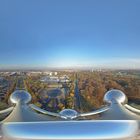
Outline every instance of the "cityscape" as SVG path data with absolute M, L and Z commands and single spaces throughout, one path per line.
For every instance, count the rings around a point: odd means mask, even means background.
M 61 70 L 53 71 L 55 70 L 50 71 L 50 70 L 46 71 L 42 70 L 28 71 L 27 70 L 23 71 L 0 71 L 0 110 L 6 109 L 12 105 L 9 101 L 9 98 L 12 93 L 17 90 L 26 90 L 31 94 L 32 98 L 32 103 L 41 108 L 48 111 L 55 112 L 59 112 L 65 109 L 74 109 L 80 112 L 86 112 L 94 110 L 99 108 L 104 105 L 103 98 L 106 92 L 112 89 L 118 89 L 122 91 L 127 95 L 129 103 L 137 108 L 140 108 L 140 70 L 100 70 L 102 69 L 94 70 L 95 69 L 87 70 L 74 70 Z
M 140 139 L 140 0 L 0 0 L 0 140 L 123 140 Z

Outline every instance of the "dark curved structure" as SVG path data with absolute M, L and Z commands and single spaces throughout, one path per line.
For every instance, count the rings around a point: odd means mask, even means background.
M 109 140 L 118 139 L 116 140 L 129 139 L 140 139 L 139 135 L 140 127 L 140 110 L 136 109 L 132 107 L 127 104 L 127 97 L 122 91 L 118 90 L 112 90 L 107 92 L 104 97 L 104 101 L 106 105 L 97 110 L 90 112 L 85 113 L 81 113 L 71 109 L 65 109 L 58 113 L 55 113 L 44 110 L 32 104 L 29 104 L 31 100 L 31 94 L 24 90 L 17 90 L 10 95 L 10 100 L 14 106 L 0 112 L 0 115 L 4 117 L 4 119 L 0 125 L 0 139 L 7 140 L 53 140 L 59 139 L 65 140 L 69 139 L 80 140 L 105 140 L 105 139 Z M 92 120 L 88 120 L 87 116 L 92 116 L 97 115 L 96 119 Z

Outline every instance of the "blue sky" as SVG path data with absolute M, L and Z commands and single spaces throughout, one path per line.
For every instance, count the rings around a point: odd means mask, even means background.
M 0 68 L 8 68 L 15 67 L 19 68 L 32 67 L 96 67 L 121 68 L 140 68 L 140 0 L 1 0 L 0 3 Z

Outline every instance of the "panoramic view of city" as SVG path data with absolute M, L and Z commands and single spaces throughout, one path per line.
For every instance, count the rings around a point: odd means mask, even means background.
M 140 140 L 140 0 L 0 0 L 0 140 L 77 140 L 127 140 L 136 137 Z
M 9 100 L 9 96 L 16 90 L 25 90 L 29 92 L 32 96 L 32 103 L 43 109 L 53 112 L 59 112 L 64 109 L 75 109 L 81 112 L 85 112 L 93 110 L 100 108 L 103 104 L 103 98 L 106 92 L 112 89 L 118 89 L 124 92 L 127 96 L 130 104 L 139 108 L 140 104 L 140 70 L 104 70 L 100 69 L 96 70 L 92 69 L 90 70 L 75 70 L 43 71 L 14 71 L 1 71 L 0 74 L 0 110 L 4 109 L 10 106 Z

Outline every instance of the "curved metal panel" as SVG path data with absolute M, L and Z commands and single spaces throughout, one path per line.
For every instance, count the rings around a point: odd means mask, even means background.
M 8 115 L 13 111 L 14 107 L 9 107 L 8 109 L 2 110 L 0 112 L 0 120 L 2 120 L 8 116 L 6 115 Z
M 42 140 L 63 139 L 67 140 L 67 139 L 98 140 L 102 140 L 106 139 L 110 140 L 115 139 L 119 140 L 120 139 L 130 139 L 134 138 L 138 134 L 140 123 L 139 125 L 140 116 L 134 113 L 140 113 L 140 110 L 134 108 L 126 104 L 127 99 L 123 92 L 116 90 L 112 90 L 107 92 L 103 100 L 109 105 L 94 111 L 86 113 L 80 113 L 74 110 L 70 109 L 65 109 L 58 113 L 55 113 L 44 110 L 32 104 L 29 105 L 27 104 L 30 100 L 30 94 L 25 92 L 26 91 L 20 92 L 14 92 L 11 96 L 11 101 L 17 105 L 14 108 L 12 107 L 6 110 L 0 111 L 0 114 L 6 113 L 12 110 L 12 112 L 2 123 L 0 127 L 0 135 L 2 135 L 2 138 L 6 140 Z M 95 121 L 88 120 L 84 121 L 79 119 L 78 117 L 84 117 L 93 115 L 100 114 Z M 73 119 L 77 118 L 76 122 L 75 120 L 68 121 L 68 119 Z M 65 121 L 62 121 L 62 117 L 66 119 Z
M 136 113 L 140 114 L 140 110 L 133 107 L 127 104 L 124 106 L 129 110 L 135 113 Z
M 36 111 L 37 111 L 43 114 L 50 115 L 55 117 L 59 117 L 61 116 L 57 113 L 50 112 L 42 109 L 38 107 L 33 104 L 30 104 L 29 106 Z
M 46 140 L 59 139 L 65 140 L 69 139 L 94 140 L 105 140 L 105 139 L 109 140 L 118 139 L 116 140 L 122 139 L 126 139 L 135 137 L 137 135 L 139 127 L 137 121 L 128 121 L 130 120 L 124 121 L 119 121 L 121 120 L 117 121 L 65 121 L 49 122 L 19 123 L 6 123 L 2 125 L 3 139 L 10 140 Z
M 70 109 L 65 109 L 60 112 L 59 113 L 59 114 L 61 118 L 71 120 L 76 118 L 80 115 L 79 114 L 76 110 Z
M 54 118 L 49 116 L 40 114 L 33 111 L 28 105 L 24 104 L 23 104 L 19 102 L 15 107 L 11 114 L 5 119 L 4 118 L 3 122 L 26 122 L 41 121 L 45 121 L 54 120 Z
M 30 102 L 31 100 L 31 95 L 25 90 L 17 90 L 13 92 L 10 97 L 10 101 L 15 104 L 17 104 L 19 101 L 26 104 Z
M 107 120 L 140 120 L 140 116 L 139 116 L 132 112 L 126 109 L 122 104 L 118 103 L 113 103 L 109 106 L 111 107 L 106 111 L 102 113 L 101 112 L 101 117 L 98 119 Z
M 85 113 L 78 113 L 77 111 L 70 109 L 65 109 L 58 113 L 55 113 L 44 110 L 32 104 L 28 105 L 33 109 L 43 114 L 51 115 L 52 116 L 59 117 L 65 119 L 74 119 L 78 117 L 84 117 L 94 115 L 107 111 L 109 108 L 109 106 L 106 106 L 94 111 Z
M 114 89 L 109 91 L 105 94 L 103 101 L 104 99 L 104 102 L 109 103 L 111 103 L 115 101 L 118 103 L 122 104 L 126 104 L 128 100 L 126 96 L 123 92 L 119 90 Z
M 14 107 L 10 107 L 4 110 L 1 110 L 0 113 L 0 115 L 7 113 L 13 112 L 11 111 L 15 108 Z
M 108 110 L 109 110 L 109 106 L 105 106 L 107 107 L 103 107 L 97 110 L 90 112 L 84 113 L 80 113 L 79 116 L 81 116 L 81 117 L 94 115 L 102 113 Z

